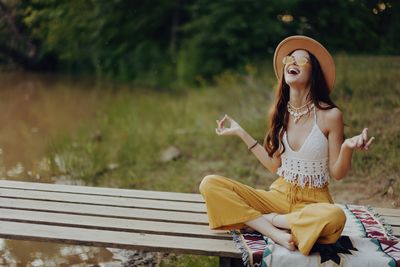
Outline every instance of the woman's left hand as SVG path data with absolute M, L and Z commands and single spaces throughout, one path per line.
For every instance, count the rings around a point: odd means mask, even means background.
M 361 134 L 355 136 L 351 138 L 349 138 L 344 141 L 344 145 L 353 150 L 368 150 L 372 142 L 375 138 L 376 137 L 371 137 L 368 141 L 368 136 L 367 134 L 368 128 L 364 128 Z

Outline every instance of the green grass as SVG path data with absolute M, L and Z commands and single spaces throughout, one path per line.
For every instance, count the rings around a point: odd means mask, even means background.
M 216 119 L 220 118 L 226 113 L 236 120 L 254 137 L 262 142 L 266 128 L 266 115 L 274 95 L 275 78 L 271 69 L 257 68 L 248 65 L 246 75 L 241 76 L 227 72 L 216 78 L 216 85 L 212 86 L 204 85 L 200 88 L 167 93 L 141 89 L 120 88 L 116 90 L 104 92 L 104 105 L 98 112 L 95 120 L 91 121 L 74 136 L 65 136 L 54 140 L 49 153 L 53 156 L 57 155 L 64 161 L 67 174 L 90 185 L 185 192 L 198 192 L 198 186 L 202 178 L 208 174 L 217 173 L 259 188 L 266 188 L 277 176 L 265 170 L 252 154 L 247 151 L 245 144 L 235 137 L 222 137 L 215 134 Z M 368 127 L 370 135 L 376 137 L 371 150 L 366 153 L 354 153 L 352 169 L 348 175 L 350 181 L 371 185 L 379 185 L 388 178 L 395 179 L 395 193 L 400 192 L 400 163 L 399 159 L 400 143 L 400 57 L 351 56 L 339 55 L 335 58 L 337 66 L 337 76 L 336 85 L 332 95 L 334 101 L 344 113 L 345 133 L 348 137 L 359 134 L 364 127 Z M 172 266 L 195 266 L 193 262 L 202 262 L 197 266 L 217 266 L 216 257 L 177 256 Z M 176 146 L 181 152 L 181 156 L 176 160 L 165 163 L 159 160 L 161 153 L 170 146 Z M 53 161 L 53 174 L 64 174 L 57 167 Z
M 227 112 L 258 138 L 262 140 L 266 121 L 265 115 L 268 105 L 270 88 L 259 89 L 231 83 L 219 88 L 206 88 L 184 92 L 176 92 L 172 94 L 140 90 L 131 91 L 122 89 L 112 96 L 106 92 L 106 107 L 98 115 L 95 123 L 79 132 L 76 136 L 61 138 L 53 143 L 52 150 L 53 155 L 60 155 L 65 162 L 68 173 L 78 179 L 82 179 L 88 184 L 160 190 L 177 190 L 185 192 L 197 192 L 197 185 L 202 177 L 211 172 L 222 172 L 228 175 L 242 175 L 248 178 L 259 176 L 248 168 L 249 164 L 256 168 L 257 163 L 237 138 L 231 137 L 220 137 L 215 134 L 215 120 Z M 159 160 L 161 153 L 171 145 L 176 147 L 183 153 L 178 160 L 164 163 Z M 118 168 L 103 175 L 96 175 L 107 169 L 108 164 L 119 164 Z M 93 132 L 97 132 L 101 138 L 92 138 Z M 243 160 L 248 162 L 243 166 Z

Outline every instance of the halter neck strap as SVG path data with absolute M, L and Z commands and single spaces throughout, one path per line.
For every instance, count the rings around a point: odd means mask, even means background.
M 313 108 L 314 114 L 314 119 L 315 125 L 317 123 L 316 110 L 315 104 Z

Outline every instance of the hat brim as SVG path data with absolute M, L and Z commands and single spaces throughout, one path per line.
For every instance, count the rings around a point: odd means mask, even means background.
M 302 49 L 306 50 L 313 54 L 317 59 L 320 65 L 328 87 L 330 94 L 332 91 L 334 86 L 336 74 L 335 65 L 334 61 L 331 55 L 324 46 L 315 40 L 306 36 L 297 35 L 295 36 L 291 36 L 286 38 L 280 42 L 275 50 L 273 60 L 273 64 L 276 76 L 280 80 L 282 76 L 283 72 L 283 66 L 282 59 L 290 53 L 295 50 Z

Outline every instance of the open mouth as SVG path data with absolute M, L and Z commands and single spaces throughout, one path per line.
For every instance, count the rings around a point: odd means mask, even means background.
M 300 70 L 294 67 L 290 67 L 287 69 L 287 73 L 292 75 L 296 75 L 300 73 Z

